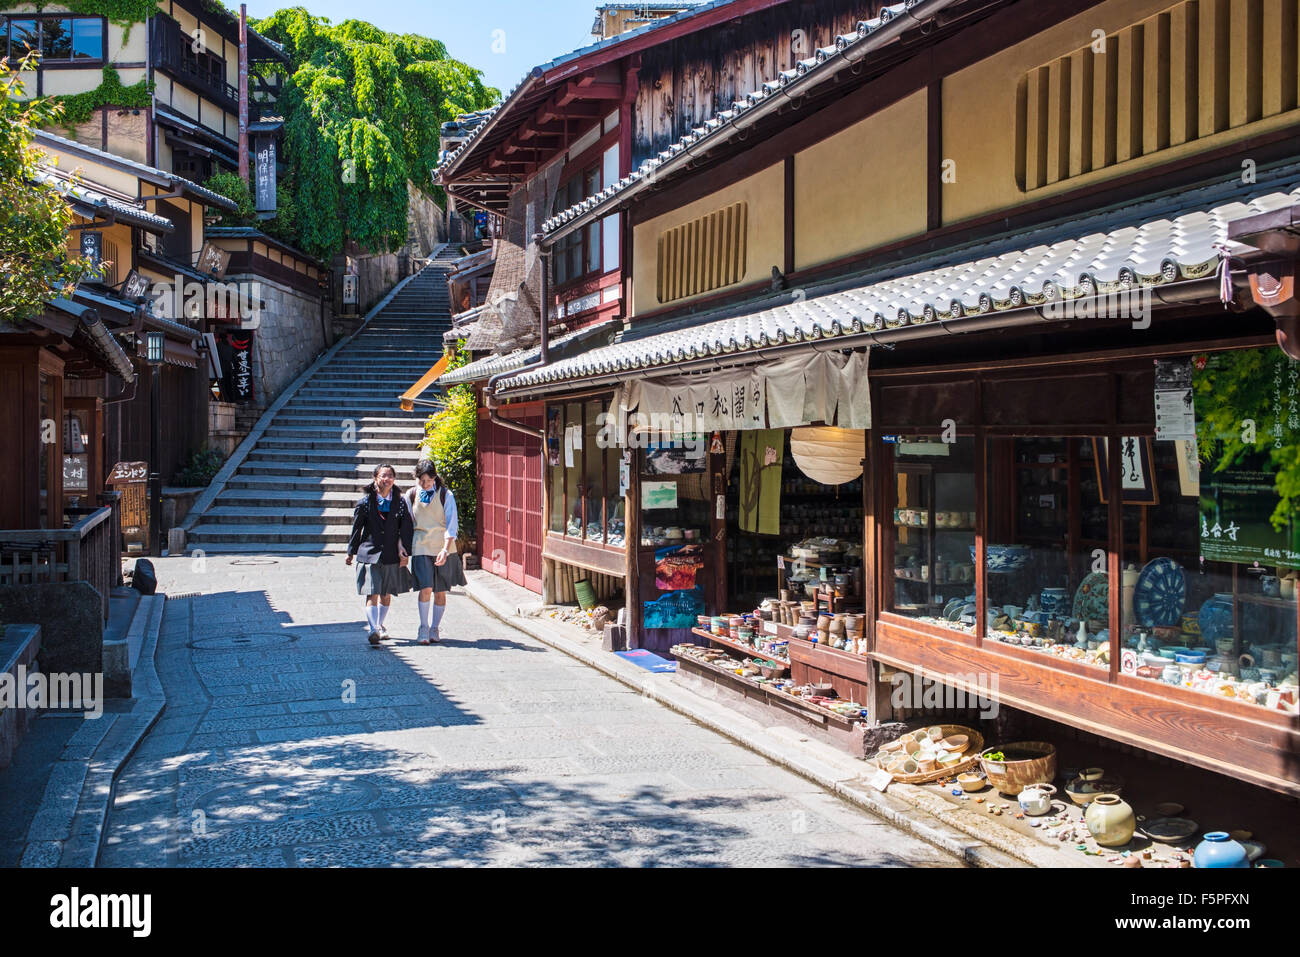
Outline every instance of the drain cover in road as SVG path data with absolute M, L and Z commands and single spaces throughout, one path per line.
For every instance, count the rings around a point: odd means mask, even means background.
M 676 662 L 667 660 L 644 649 L 622 652 L 616 652 L 617 655 L 648 671 L 655 672 L 676 672 Z
M 244 650 L 259 648 L 296 641 L 296 636 L 275 632 L 266 633 L 240 634 L 207 638 L 194 641 L 190 644 L 190 648 L 205 650 Z
M 250 558 L 246 559 L 235 559 L 230 561 L 230 565 L 264 565 L 277 564 L 279 560 L 268 558 Z

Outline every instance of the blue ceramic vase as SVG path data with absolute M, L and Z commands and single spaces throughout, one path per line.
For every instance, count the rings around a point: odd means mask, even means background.
M 1198 617 L 1200 633 L 1207 643 L 1212 643 L 1221 638 L 1231 638 L 1233 634 L 1233 597 L 1231 593 L 1217 593 L 1201 605 Z
M 1250 864 L 1248 854 L 1244 846 L 1231 838 L 1227 832 L 1208 832 L 1201 843 L 1194 849 L 1194 864 L 1196 868 L 1250 868 Z

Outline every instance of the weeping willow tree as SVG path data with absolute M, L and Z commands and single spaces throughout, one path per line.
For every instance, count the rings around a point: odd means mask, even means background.
M 329 257 L 353 239 L 366 251 L 388 251 L 401 245 L 407 238 L 408 191 L 412 186 L 442 199 L 430 176 L 438 160 L 440 125 L 461 113 L 483 109 L 499 100 L 500 92 L 483 84 L 482 72 L 451 58 L 442 42 L 411 34 L 390 34 L 362 21 L 348 20 L 336 25 L 294 6 L 255 23 L 256 30 L 284 45 L 292 64 L 279 104 L 285 118 L 285 146 L 289 183 L 296 212 L 297 245 L 318 256 Z

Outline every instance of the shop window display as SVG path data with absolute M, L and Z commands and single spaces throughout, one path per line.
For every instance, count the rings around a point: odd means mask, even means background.
M 1042 653 L 1046 660 L 1072 661 L 1108 672 L 1110 659 L 1108 557 L 1108 508 L 1100 501 L 1094 454 L 1094 439 L 1084 437 L 989 438 L 986 448 L 987 543 L 986 548 L 986 640 Z
M 823 582 L 834 584 L 838 574 L 844 594 L 861 601 L 861 541 L 863 524 L 862 481 L 860 477 L 839 485 L 828 485 L 805 476 L 789 451 L 787 434 L 780 480 L 780 514 L 779 535 L 746 531 L 741 528 L 738 495 L 729 493 L 727 512 L 727 549 L 728 593 L 739 605 L 755 605 L 784 587 L 800 598 L 808 597 Z M 842 566 L 828 564 L 823 573 L 822 564 L 795 557 L 796 547 L 802 554 L 821 548 L 834 555 L 842 553 Z M 728 489 L 736 489 L 741 481 L 739 458 L 734 458 L 728 473 Z
M 1148 443 L 1149 470 L 1142 459 L 1133 466 L 1155 490 L 1150 504 L 1125 506 L 1126 528 L 1137 525 L 1136 537 L 1126 531 L 1125 648 L 1122 672 L 1294 716 L 1299 698 L 1296 581 L 1300 560 L 1300 521 L 1294 496 L 1300 471 L 1294 450 L 1300 446 L 1300 365 L 1273 348 L 1205 354 L 1156 366 L 1157 433 Z
M 976 621 L 974 559 L 976 512 L 975 439 L 963 436 L 948 444 L 937 438 L 899 437 L 894 446 L 893 532 L 892 541 L 894 586 L 889 611 L 973 635 Z
M 623 546 L 624 542 L 624 508 L 619 479 L 622 450 L 616 447 L 602 448 L 601 416 L 606 404 L 599 400 L 585 402 L 571 402 L 548 411 L 548 443 L 553 435 L 554 443 L 549 474 L 550 514 L 548 531 L 595 545 Z

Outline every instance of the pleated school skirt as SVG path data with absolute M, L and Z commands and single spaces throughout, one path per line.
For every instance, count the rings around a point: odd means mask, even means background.
M 377 595 L 391 595 L 404 593 L 412 590 L 413 580 L 409 569 L 399 564 L 357 563 L 357 584 L 358 594 L 362 596 Z
M 442 566 L 435 565 L 434 556 L 426 555 L 414 555 L 411 560 L 411 570 L 416 589 L 420 590 L 430 588 L 435 592 L 447 592 L 453 585 L 467 585 L 460 554 L 449 554 Z

